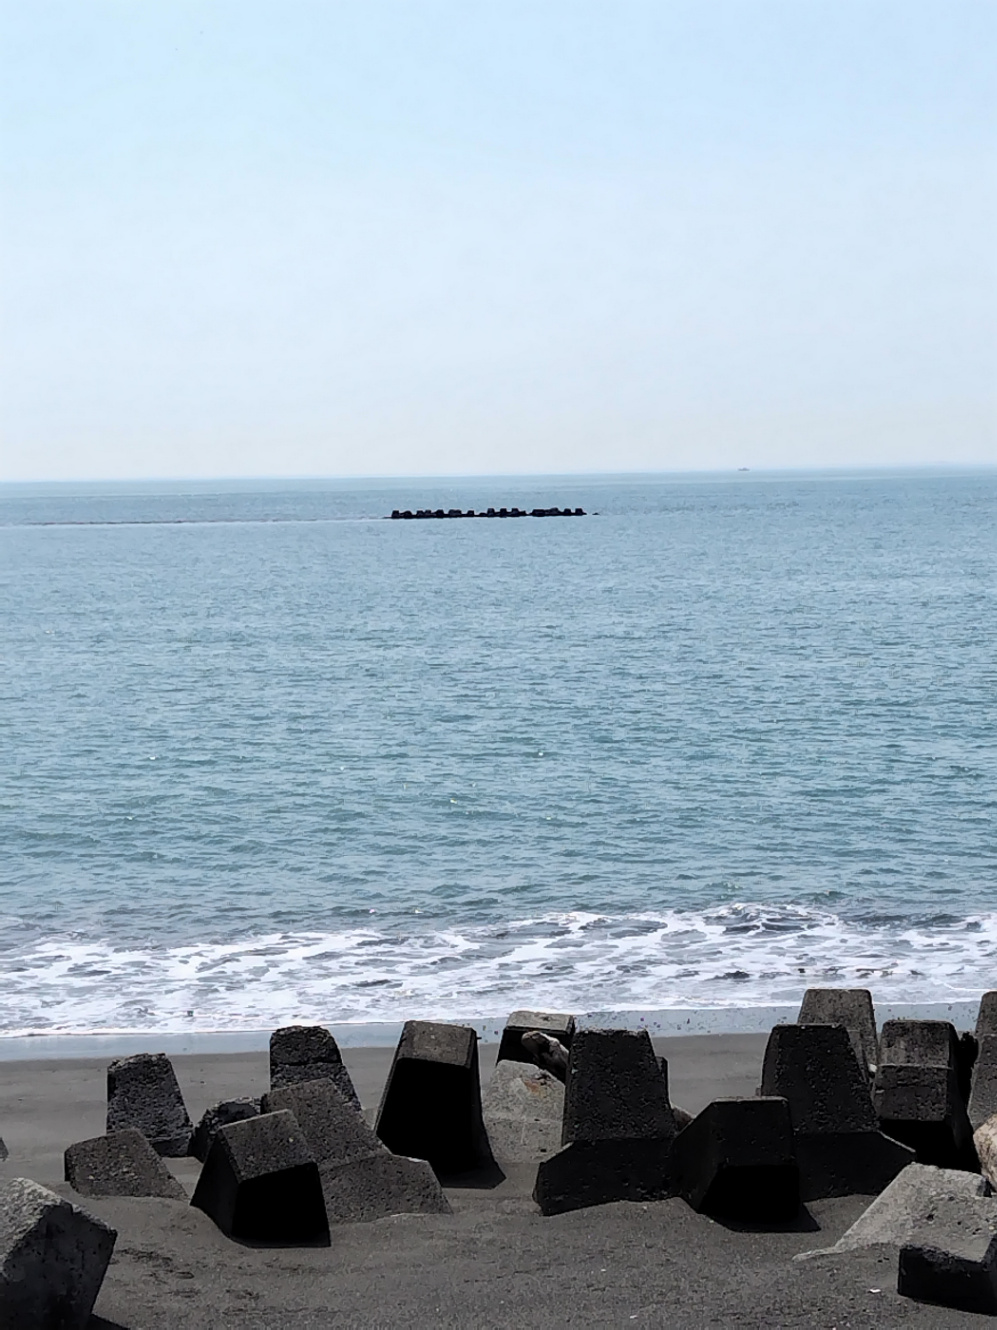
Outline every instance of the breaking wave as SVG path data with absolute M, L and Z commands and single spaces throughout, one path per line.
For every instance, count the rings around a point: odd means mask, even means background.
M 871 988 L 877 1001 L 952 1002 L 973 999 L 993 985 L 997 967 L 997 912 L 958 918 L 846 920 L 833 913 L 790 905 L 731 904 L 705 910 L 631 914 L 556 913 L 499 924 L 419 931 L 365 927 L 335 932 L 279 931 L 215 944 L 129 947 L 78 935 L 44 939 L 9 955 L 0 975 L 0 1028 L 5 1035 L 259 1030 L 290 1022 L 367 1023 L 417 1018 L 462 1020 L 501 1016 L 518 1005 L 577 1011 L 745 1008 L 798 1001 L 804 989 L 814 985 L 858 985 Z

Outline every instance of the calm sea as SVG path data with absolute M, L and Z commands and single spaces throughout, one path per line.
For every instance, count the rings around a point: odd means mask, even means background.
M 520 1004 L 573 1010 L 738 1007 L 794 1001 L 809 984 L 865 984 L 883 1001 L 954 1001 L 997 983 L 997 472 L 969 474 L 763 475 L 638 479 L 0 488 L 0 1031 L 245 1030 L 302 1018 L 332 1022 L 499 1015 Z M 396 522 L 382 520 L 394 507 L 482 507 L 584 506 L 586 519 Z

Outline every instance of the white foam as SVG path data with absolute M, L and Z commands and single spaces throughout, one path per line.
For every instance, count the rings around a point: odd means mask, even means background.
M 805 907 L 737 904 L 699 912 L 670 911 L 621 917 L 587 913 L 555 914 L 498 925 L 413 931 L 406 936 L 369 927 L 327 933 L 289 932 L 200 945 L 122 948 L 100 939 L 50 938 L 6 958 L 0 978 L 0 1030 L 7 1035 L 261 1030 L 296 1021 L 379 1023 L 413 1018 L 456 1019 L 499 1017 L 518 1005 L 577 1011 L 715 1011 L 796 1004 L 807 986 L 857 985 L 871 988 L 878 1002 L 897 1004 L 958 1003 L 976 999 L 997 976 L 997 914 L 982 914 L 946 923 L 908 927 L 849 921 Z

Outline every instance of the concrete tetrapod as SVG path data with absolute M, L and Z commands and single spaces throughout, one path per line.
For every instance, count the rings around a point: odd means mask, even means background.
M 244 1241 L 277 1244 L 329 1244 L 329 1231 L 317 1163 L 292 1113 L 286 1111 L 263 1114 L 219 1128 L 213 1140 L 190 1203 L 205 1212 L 227 1236 Z
M 14 1330 L 82 1330 L 88 1323 L 118 1236 L 112 1227 L 51 1191 L 27 1179 L 16 1178 L 0 1183 L 0 1326 Z
M 476 1031 L 471 1027 L 409 1020 L 403 1028 L 382 1095 L 375 1126 L 376 1134 L 393 1154 L 427 1160 L 438 1176 L 454 1176 L 488 1166 L 493 1162 L 483 1122 Z
M 801 1196 L 806 1200 L 858 1193 L 877 1194 L 905 1167 L 915 1159 L 914 1150 L 882 1134 L 872 1105 L 866 1071 L 860 1066 L 850 1035 L 843 1025 L 779 1025 L 772 1029 L 765 1052 L 760 1093 L 766 1096 L 783 1096 L 788 1102 L 800 1175 Z
M 730 1098 L 714 1100 L 676 1137 L 673 1150 L 673 1164 L 676 1188 L 694 1209 L 712 1216 L 755 1223 L 781 1222 L 793 1219 L 799 1211 L 800 1198 L 799 1177 L 789 1107 L 784 1097 L 757 1096 L 753 1098 Z
M 360 1112 L 360 1102 L 334 1036 L 322 1026 L 291 1026 L 281 1028 L 273 1032 L 270 1039 L 270 1085 L 271 1091 L 314 1079 L 330 1079 L 347 1102 Z
M 936 1021 L 895 1020 L 884 1023 L 880 1041 L 880 1061 L 873 1084 L 873 1104 L 883 1133 L 915 1149 L 918 1162 L 940 1166 L 976 1168 L 977 1164 L 969 1119 L 959 1088 L 959 1051 L 957 1034 L 950 1022 Z
M 978 1054 L 973 1071 L 971 1089 L 968 1106 L 968 1115 L 972 1128 L 977 1129 L 990 1119 L 997 1111 L 997 1034 L 985 1034 L 980 1038 Z
M 871 1076 L 879 1060 L 877 1030 L 871 992 L 867 989 L 825 988 L 810 988 L 805 992 L 796 1024 L 843 1025 L 847 1030 L 860 1065 L 867 1077 Z
M 550 1072 L 522 1061 L 498 1061 L 482 1096 L 483 1117 L 493 1153 L 499 1164 L 537 1163 L 555 1153 L 561 1144 L 565 1092 L 563 1083 Z
M 258 1115 L 260 1111 L 259 1102 L 253 1099 L 223 1100 L 208 1108 L 203 1115 L 193 1133 L 189 1148 L 190 1155 L 204 1162 L 213 1139 L 219 1128 L 238 1121 L 242 1121 Z
M 135 1127 L 144 1134 L 158 1154 L 170 1157 L 187 1156 L 192 1130 L 192 1126 L 172 1064 L 165 1054 L 140 1054 L 111 1061 L 107 1069 L 107 1108 L 106 1129 L 108 1133 Z
M 318 1080 L 287 1087 L 264 1096 L 263 1112 L 292 1111 L 318 1164 L 329 1223 L 372 1221 L 389 1215 L 422 1213 L 449 1214 L 452 1210 L 428 1161 L 393 1155 L 328 1080 Z
M 976 1128 L 973 1138 L 982 1173 L 992 1188 L 997 1188 L 997 1113 Z
M 982 1200 L 967 1201 L 957 1213 L 933 1214 L 900 1250 L 898 1265 L 898 1292 L 906 1297 L 990 1315 L 997 1314 L 997 1224 L 992 1203 Z
M 182 1186 L 163 1163 L 144 1135 L 134 1127 L 73 1144 L 64 1152 L 64 1178 L 80 1194 L 93 1197 L 112 1196 L 134 1196 L 157 1197 L 186 1201 L 187 1196 Z
M 997 1218 L 997 1202 L 990 1197 L 987 1182 L 982 1176 L 961 1170 L 951 1170 L 928 1165 L 911 1164 L 898 1175 L 833 1246 L 797 1254 L 794 1260 L 806 1260 L 887 1245 L 897 1251 L 930 1224 L 952 1217 L 957 1224 L 959 1214 L 974 1213 L 977 1202 L 984 1201 Z
M 980 1002 L 975 1029 L 976 1038 L 980 1040 L 987 1035 L 997 1035 L 997 990 L 990 990 L 983 993 Z
M 533 1196 L 546 1216 L 615 1200 L 659 1200 L 671 1193 L 670 1158 L 675 1126 L 664 1078 L 646 1031 L 584 1029 L 575 1031 L 569 1058 L 562 1128 L 562 1149 L 540 1164 Z

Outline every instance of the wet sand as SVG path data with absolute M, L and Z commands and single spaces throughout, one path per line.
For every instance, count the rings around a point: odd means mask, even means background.
M 119 1229 L 115 1255 L 98 1301 L 92 1329 L 163 1330 L 281 1330 L 285 1327 L 505 1326 L 846 1327 L 984 1325 L 989 1319 L 909 1302 L 896 1296 L 896 1255 L 882 1250 L 799 1263 L 792 1254 L 832 1244 L 869 1203 L 860 1196 L 812 1203 L 795 1226 L 779 1232 L 742 1231 L 697 1215 L 679 1198 L 652 1204 L 616 1204 L 544 1219 L 531 1201 L 533 1169 L 511 1170 L 492 1190 L 448 1188 L 454 1216 L 399 1216 L 367 1224 L 334 1227 L 329 1248 L 252 1248 L 225 1240 L 206 1216 L 180 1202 L 151 1199 L 75 1199 Z M 106 1058 L 0 1063 L 0 1132 L 11 1152 L 0 1176 L 28 1176 L 74 1198 L 62 1178 L 62 1152 L 69 1143 L 104 1132 Z M 752 1094 L 758 1082 L 765 1035 L 717 1035 L 654 1040 L 657 1050 L 668 1058 L 672 1101 L 693 1113 L 720 1095 Z M 266 1053 L 178 1056 L 173 1061 L 193 1120 L 220 1098 L 262 1094 L 268 1084 Z M 391 1056 L 390 1048 L 342 1050 L 365 1110 L 376 1105 Z M 199 1167 L 195 1160 L 167 1161 L 190 1191 Z M 481 1045 L 482 1079 L 491 1073 L 497 1046 Z

